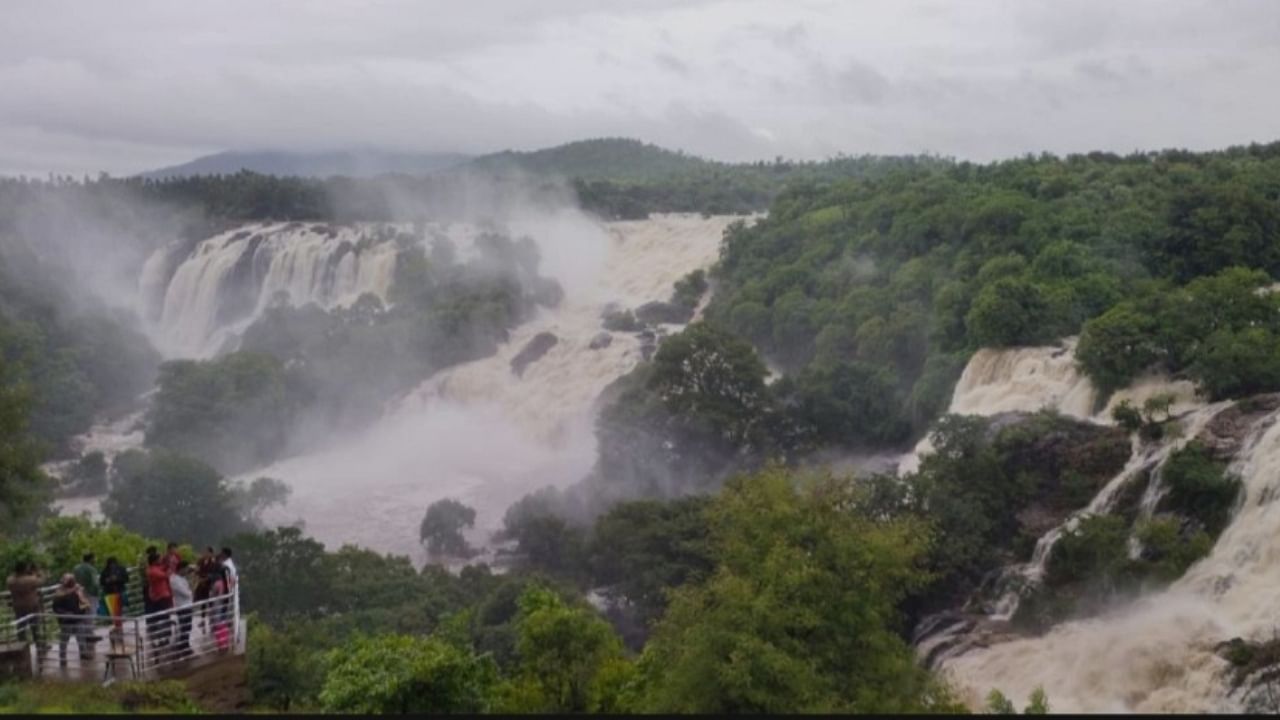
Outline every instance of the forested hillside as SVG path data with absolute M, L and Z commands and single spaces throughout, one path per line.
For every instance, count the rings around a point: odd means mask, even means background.
M 750 341 L 766 360 L 794 380 L 799 408 L 820 425 L 835 427 L 858 407 L 890 391 L 898 413 L 866 418 L 838 434 L 848 443 L 875 443 L 918 435 L 946 405 L 952 385 L 969 354 L 977 348 L 1043 344 L 1083 332 L 1080 352 L 1090 375 L 1104 387 L 1117 387 L 1148 367 L 1187 373 L 1218 396 L 1233 393 L 1219 365 L 1245 361 L 1246 346 L 1260 351 L 1275 335 L 1274 302 L 1247 294 L 1280 271 L 1280 144 L 1201 154 L 1170 152 L 1122 157 L 1111 155 L 1027 158 L 988 165 L 959 164 L 942 169 L 900 172 L 886 178 L 788 190 L 774 203 L 767 219 L 730 234 L 713 277 L 717 287 L 707 321 Z M 1275 385 L 1260 378 L 1249 390 Z M 1247 374 L 1270 372 L 1253 366 Z

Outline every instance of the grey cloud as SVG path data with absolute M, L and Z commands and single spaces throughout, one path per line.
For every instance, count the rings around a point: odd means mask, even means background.
M 687 75 L 690 69 L 688 65 L 670 53 L 658 53 L 654 59 L 656 64 L 663 70 L 679 75 Z
M 861 3 L 808 0 L 650 1 L 551 0 L 535 3 L 386 0 L 264 3 L 247 0 L 112 3 L 46 0 L 7 2 L 0 30 L 0 172 L 132 172 L 222 148 L 328 149 L 362 147 L 392 150 L 484 152 L 504 148 L 524 149 L 600 135 L 629 135 L 709 156 L 738 159 L 925 150 L 981 160 L 1026 152 L 1183 146 L 1203 148 L 1280 138 L 1280 98 L 1269 91 L 1280 68 L 1280 3 L 1269 0 L 1077 0 L 987 0 L 960 4 L 931 0 Z
M 869 103 L 877 103 L 883 100 L 889 91 L 890 83 L 879 71 L 867 64 L 854 60 L 846 63 L 844 67 L 833 76 L 833 88 L 842 97 L 854 102 Z

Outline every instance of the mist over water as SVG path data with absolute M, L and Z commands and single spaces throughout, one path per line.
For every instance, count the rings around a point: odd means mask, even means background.
M 450 496 L 476 508 L 478 514 L 472 540 L 482 544 L 499 525 L 505 508 L 525 494 L 544 486 L 564 487 L 581 479 L 595 462 L 594 406 L 601 389 L 642 361 L 641 340 L 631 333 L 611 333 L 607 347 L 590 347 L 602 334 L 601 312 L 612 303 L 625 308 L 669 297 L 673 282 L 691 271 L 714 262 L 724 229 L 736 218 L 669 215 L 642 221 L 602 223 L 569 214 L 512 223 L 539 244 L 546 266 L 567 291 L 562 303 L 516 328 L 493 356 L 441 371 L 396 403 L 382 419 L 353 438 L 335 438 L 324 451 L 285 460 L 251 474 L 281 478 L 294 488 L 289 504 L 266 513 L 268 524 L 304 523 L 308 533 L 332 546 L 347 542 L 424 559 L 416 531 L 428 504 Z M 512 370 L 511 361 L 537 334 L 550 332 L 558 342 L 519 376 Z

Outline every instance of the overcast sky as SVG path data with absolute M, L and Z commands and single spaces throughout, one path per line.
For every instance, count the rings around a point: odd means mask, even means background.
M 929 152 L 982 160 L 1040 151 L 1133 150 L 1175 146 L 1204 149 L 1280 137 L 1280 0 L 1049 0 L 711 1 L 629 0 L 281 1 L 249 0 L 115 1 L 5 0 L 0 28 L 0 173 L 98 172 L 129 174 L 225 149 L 336 149 L 362 146 L 389 150 L 483 152 L 541 147 L 587 137 L 628 136 L 720 159 L 819 158 L 834 154 Z

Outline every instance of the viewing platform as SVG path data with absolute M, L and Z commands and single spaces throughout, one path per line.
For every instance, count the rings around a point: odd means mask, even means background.
M 186 677 L 198 670 L 232 658 L 239 660 L 245 653 L 246 627 L 241 615 L 238 588 L 230 594 L 204 600 L 185 607 L 144 614 L 139 601 L 128 605 L 120 618 L 103 615 L 58 615 L 48 610 L 56 585 L 41 590 L 43 612 L 18 620 L 13 615 L 9 592 L 0 593 L 0 678 L 13 677 L 57 681 L 110 683 L 123 679 L 154 680 Z M 141 598 L 140 588 L 128 596 Z

